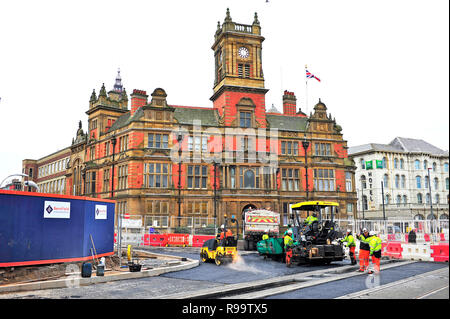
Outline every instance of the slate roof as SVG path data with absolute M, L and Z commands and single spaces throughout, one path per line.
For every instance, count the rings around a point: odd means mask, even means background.
M 448 151 L 444 151 L 420 139 L 405 138 L 397 137 L 388 144 L 371 143 L 350 147 L 349 146 L 348 154 L 351 155 L 373 151 L 380 152 L 387 152 L 410 153 L 425 153 L 433 155 L 441 155 L 448 156 Z
M 193 125 L 194 120 L 199 120 L 202 126 L 212 126 L 216 127 L 219 126 L 219 118 L 218 111 L 212 108 L 194 107 L 179 106 L 171 105 L 174 109 L 174 117 L 180 124 L 189 125 Z M 266 114 L 266 118 L 270 128 L 275 128 L 281 131 L 287 131 L 304 132 L 306 127 L 307 121 L 306 117 L 289 116 L 272 114 Z M 118 118 L 111 127 L 109 131 L 117 130 L 129 124 L 134 121 L 139 121 L 144 114 L 143 108 L 139 108 L 131 117 L 129 111 Z
M 266 118 L 271 128 L 276 128 L 281 131 L 289 131 L 304 132 L 306 128 L 307 118 L 305 117 L 287 116 L 270 114 L 266 114 Z
M 435 155 L 448 155 L 448 151 L 445 151 L 434 146 L 423 140 L 419 139 L 397 137 L 392 141 L 391 140 L 390 145 L 394 145 L 403 148 L 406 152 L 410 152 L 429 153 Z
M 219 126 L 218 117 L 218 111 L 214 109 L 210 108 L 193 107 L 171 106 L 175 108 L 174 116 L 177 121 L 181 124 L 189 125 L 193 125 L 194 120 L 199 120 L 201 126 Z

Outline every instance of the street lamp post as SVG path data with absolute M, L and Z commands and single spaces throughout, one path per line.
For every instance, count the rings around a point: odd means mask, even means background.
M 363 184 L 363 180 L 364 179 L 360 178 L 361 184 L 361 202 L 363 217 L 363 221 L 365 218 L 365 214 L 364 201 L 363 188 L 364 190 Z
M 2 181 L 0 184 L 0 190 L 2 186 L 2 185 L 5 181 L 6 180 L 11 177 L 15 176 L 28 177 L 30 177 L 26 174 L 22 173 L 17 173 L 19 174 L 13 174 L 8 176 L 3 180 Z
M 430 208 L 431 218 L 430 218 L 432 226 L 432 234 L 434 229 L 433 224 L 434 215 L 433 212 L 432 197 L 431 190 L 431 186 L 430 169 L 432 168 L 427 168 L 428 180 L 429 193 L 430 203 Z
M 115 147 L 117 140 L 115 136 L 116 135 L 113 135 L 111 140 L 113 148 L 112 153 L 112 177 L 111 194 L 111 199 L 113 199 L 114 195 L 114 171 L 115 153 Z
M 385 217 L 385 210 L 384 195 L 384 181 L 381 181 L 382 197 L 382 202 L 383 216 L 383 220 L 387 219 Z
M 178 153 L 179 157 L 178 168 L 178 227 L 180 227 L 181 211 L 181 159 L 182 151 L 181 146 L 182 136 L 180 132 L 177 137 L 177 139 L 179 146 Z
M 309 146 L 310 142 L 306 140 L 306 134 L 304 137 L 304 141 L 303 139 L 302 144 L 305 154 L 305 169 L 306 187 L 306 199 L 308 202 L 309 196 L 309 192 L 308 173 L 308 165 L 307 150 Z
M 112 147 L 112 162 L 111 183 L 111 199 L 115 198 L 114 197 L 114 174 L 115 154 L 115 147 L 117 140 L 114 134 L 111 139 Z M 122 213 L 118 211 L 118 224 L 117 222 L 118 228 L 118 249 L 119 265 L 121 268 L 122 252 L 121 254 L 122 234 Z
M 216 230 L 216 226 L 217 210 L 217 168 L 219 165 L 219 164 L 215 159 L 213 166 L 214 164 L 214 230 Z

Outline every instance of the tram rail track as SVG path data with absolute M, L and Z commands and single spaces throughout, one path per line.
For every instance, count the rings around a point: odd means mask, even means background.
M 160 296 L 161 299 L 259 299 L 275 295 L 313 286 L 329 282 L 357 276 L 362 274 L 355 271 L 358 268 L 354 266 L 344 266 L 339 268 L 329 269 L 324 269 L 272 278 L 248 282 L 227 285 L 199 290 L 191 292 L 185 292 L 168 295 Z M 381 270 L 407 265 L 415 261 L 398 261 L 390 260 L 382 263 Z

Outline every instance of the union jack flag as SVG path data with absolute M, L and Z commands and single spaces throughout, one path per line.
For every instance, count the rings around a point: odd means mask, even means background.
M 320 82 L 321 80 L 313 74 L 311 73 L 306 69 L 306 78 L 311 79 L 309 78 L 314 78 Z

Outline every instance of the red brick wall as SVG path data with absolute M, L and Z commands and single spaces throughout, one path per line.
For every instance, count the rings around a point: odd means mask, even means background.
M 147 104 L 147 98 L 146 91 L 138 90 L 135 89 L 131 95 L 131 106 L 130 115 L 133 115 L 138 108 Z
M 336 169 L 335 172 L 336 187 L 336 191 L 337 191 L 339 187 L 340 192 L 344 192 L 345 190 L 345 171 L 341 169 Z
M 179 167 L 178 163 L 173 163 L 172 166 L 172 182 L 173 184 L 175 189 L 178 189 Z M 186 177 L 187 169 L 186 164 L 181 164 L 181 179 L 180 183 L 181 185 L 181 189 L 182 189 L 186 188 Z
M 131 188 L 141 188 L 143 183 L 143 163 L 139 162 L 130 162 L 128 166 L 128 187 Z
M 209 167 L 210 183 L 211 188 L 214 190 L 214 165 L 210 165 Z M 216 189 L 220 189 L 220 171 L 221 171 L 219 167 L 217 167 L 216 174 Z
M 308 190 L 311 191 L 313 190 L 314 184 L 314 178 L 313 173 L 314 175 L 313 169 L 308 168 L 308 186 L 309 184 Z M 305 168 L 301 168 L 302 186 L 305 191 L 306 191 L 306 170 Z
M 144 132 L 134 131 L 133 131 L 129 134 L 128 141 L 128 147 L 129 149 L 134 148 L 143 148 L 144 146 Z
M 347 150 L 345 149 L 344 148 L 342 144 L 334 144 L 334 149 L 336 153 L 339 158 L 347 158 L 348 156 Z
M 256 93 L 234 92 L 226 91 L 214 101 L 214 108 L 218 109 L 221 116 L 224 116 L 225 126 L 230 126 L 233 121 L 237 118 L 237 112 L 236 105 L 243 97 L 251 98 L 256 107 L 255 108 L 254 116 L 256 121 L 259 122 L 261 128 L 265 128 L 266 126 L 265 99 L 265 95 L 260 93 Z

